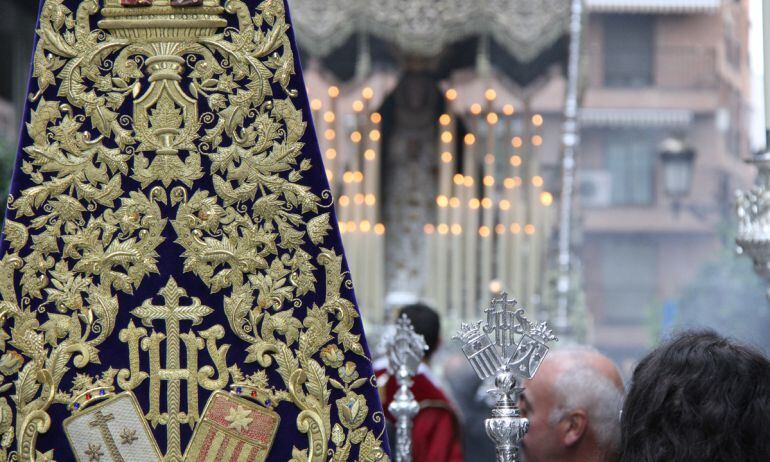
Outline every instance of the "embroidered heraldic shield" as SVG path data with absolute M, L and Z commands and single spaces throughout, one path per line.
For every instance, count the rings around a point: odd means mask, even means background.
M 389 461 L 381 406 L 317 142 L 300 68 L 287 5 L 281 0 L 42 0 L 23 126 L 0 249 L 0 460 L 105 462 L 162 461 Z

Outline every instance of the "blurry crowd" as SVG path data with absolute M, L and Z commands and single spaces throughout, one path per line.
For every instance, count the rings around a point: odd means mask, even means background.
M 651 352 L 638 363 L 629 382 L 625 384 L 617 367 L 610 359 L 591 347 L 575 345 L 559 348 L 549 354 L 532 380 L 526 381 L 519 405 L 522 416 L 529 420 L 529 429 L 520 447 L 526 462 L 770 462 L 770 361 L 758 351 L 709 331 L 687 331 L 679 333 Z M 494 448 L 486 436 L 483 422 L 488 416 L 494 399 L 485 392 L 492 386 L 480 382 L 461 353 L 446 355 L 446 348 L 440 350 L 440 318 L 432 308 L 421 304 L 405 306 L 398 313 L 408 315 L 417 333 L 425 337 L 429 350 L 411 388 L 420 407 L 413 426 L 413 462 L 495 461 Z M 387 375 L 386 364 L 375 364 L 385 410 L 396 392 L 395 380 Z

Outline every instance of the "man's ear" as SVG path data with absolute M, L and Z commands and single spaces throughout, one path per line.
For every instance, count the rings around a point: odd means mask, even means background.
M 563 437 L 563 442 L 565 446 L 572 446 L 582 439 L 588 428 L 588 418 L 585 411 L 579 409 L 574 411 L 573 411 L 562 420 Z

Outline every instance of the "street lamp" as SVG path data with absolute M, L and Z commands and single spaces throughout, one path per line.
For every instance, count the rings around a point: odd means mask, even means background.
M 666 195 L 672 199 L 673 212 L 677 213 L 680 209 L 682 199 L 689 195 L 691 189 L 694 163 L 696 155 L 694 149 L 687 145 L 682 139 L 675 137 L 669 137 L 662 142 L 659 148 L 663 169 L 663 176 L 664 188 Z

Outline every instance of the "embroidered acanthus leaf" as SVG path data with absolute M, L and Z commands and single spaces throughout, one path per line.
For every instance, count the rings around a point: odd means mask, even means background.
M 364 439 L 365 438 L 368 431 L 366 428 L 359 428 L 357 429 L 351 433 L 350 438 L 351 443 L 356 444 L 360 444 Z
M 234 383 L 245 383 L 245 375 L 237 364 L 234 364 L 230 366 L 229 365 L 228 370 L 232 378 Z
M 80 183 L 77 188 L 82 198 L 88 201 L 94 202 L 107 207 L 111 207 L 114 205 L 114 201 L 120 197 L 123 192 L 122 187 L 121 176 L 115 175 L 101 188 L 92 185 L 88 183 Z
M 222 141 L 222 134 L 224 131 L 224 119 L 220 118 L 214 127 L 205 130 L 205 135 L 201 137 L 201 141 L 208 144 L 212 146 L 219 146 Z M 214 168 L 212 165 L 212 169 Z
M 10 342 L 11 345 L 22 352 L 26 356 L 36 359 L 40 359 L 44 357 L 46 351 L 43 334 L 36 332 L 32 329 L 33 321 L 25 321 L 21 326 L 13 328 L 11 333 L 12 339 Z M 35 325 L 38 322 L 34 321 Z
M 299 449 L 296 447 L 292 447 L 292 458 L 287 462 L 304 462 L 309 460 L 308 453 L 308 449 Z
M 227 134 L 232 137 L 236 131 L 243 123 L 250 109 L 250 102 L 251 92 L 245 92 L 240 90 L 234 94 L 229 96 L 229 105 L 219 113 L 225 122 L 224 129 Z
M 30 122 L 27 123 L 27 130 L 35 145 L 41 146 L 45 146 L 49 144 L 46 133 L 46 129 L 49 123 L 60 118 L 61 114 L 58 103 L 54 101 L 46 101 L 43 97 L 35 110 L 34 108 L 30 113 Z
M 99 336 L 90 343 L 93 345 L 98 345 L 111 334 L 115 326 L 115 321 L 119 308 L 117 296 L 111 295 L 108 291 L 93 285 L 88 292 L 87 301 L 94 314 L 96 319 L 96 323 L 99 327 L 98 332 Z
M 277 194 L 268 194 L 257 199 L 253 205 L 253 217 L 256 219 L 262 219 L 268 222 L 276 219 L 280 215 L 282 215 L 284 203 Z
M 34 54 L 33 63 L 33 75 L 37 80 L 38 89 L 41 94 L 47 90 L 49 86 L 55 83 L 55 77 L 52 69 L 57 59 L 60 67 L 61 61 L 56 58 L 50 59 L 46 56 L 42 47 L 38 46 Z
M 38 369 L 38 365 L 33 362 L 28 362 L 19 373 L 16 383 L 16 393 L 13 397 L 14 401 L 18 406 L 19 410 L 23 410 L 26 406 L 34 400 L 40 388 L 40 384 L 36 379 Z
M 311 398 L 315 400 L 317 408 L 322 408 L 327 402 L 331 393 L 327 387 L 328 379 L 324 367 L 314 360 L 310 359 L 304 363 L 304 370 L 307 377 L 307 381 L 305 385 Z
M 292 264 L 293 274 L 291 280 L 296 288 L 296 295 L 301 296 L 315 291 L 315 285 L 317 281 L 314 273 L 315 269 L 311 261 L 312 256 L 298 247 L 292 259 Z
M 286 344 L 291 345 L 295 343 L 299 337 L 299 330 L 302 326 L 301 321 L 293 316 L 293 311 L 291 308 L 290 310 L 282 311 L 275 314 L 271 317 L 276 332 L 284 336 L 286 340 Z
M 67 336 L 68 330 L 69 316 L 52 313 L 48 315 L 49 319 L 40 326 L 40 330 L 44 332 L 46 342 L 52 346 L 58 345 L 58 340 L 66 336 Z
M 331 440 L 336 446 L 340 446 L 344 442 L 345 438 L 345 434 L 343 428 L 339 423 L 335 423 L 335 424 L 332 430 Z
M 262 11 L 262 16 L 267 24 L 271 26 L 275 24 L 276 19 L 283 18 L 285 15 L 283 2 L 280 0 L 263 0 L 258 6 L 258 10 Z
M 52 375 L 52 381 L 55 385 L 60 382 L 64 375 L 69 369 L 67 366 L 70 360 L 72 353 L 69 349 L 74 345 L 82 347 L 84 344 L 78 344 L 78 340 L 69 340 L 69 339 L 52 351 L 46 362 L 46 368 Z M 48 386 L 46 385 L 43 392 L 45 395 Z
M 225 296 L 223 300 L 224 310 L 233 332 L 240 338 L 246 341 L 253 341 L 254 337 L 247 333 L 244 327 L 249 324 L 247 318 L 254 303 L 254 299 L 251 286 L 247 284 L 235 285 L 230 296 Z
M 251 91 L 251 104 L 256 106 L 260 105 L 264 102 L 266 97 L 274 95 L 270 83 L 270 79 L 272 74 L 262 61 L 250 55 L 246 55 L 246 61 L 250 64 L 251 72 L 249 73 L 250 81 L 246 86 Z
M 177 108 L 174 103 L 168 95 L 164 93 L 158 102 L 156 107 L 151 111 L 150 120 L 151 126 L 156 129 L 165 128 L 178 129 L 182 126 L 183 118 L 181 111 L 181 109 Z
M 316 245 L 320 245 L 323 242 L 324 238 L 328 233 L 328 231 L 332 229 L 329 223 L 330 215 L 329 213 L 324 213 L 309 220 L 307 226 L 309 236 L 312 243 Z
M 225 206 L 244 201 L 254 198 L 258 189 L 258 184 L 254 182 L 245 182 L 236 188 L 233 188 L 230 182 L 217 175 L 213 175 L 213 182 L 215 191 L 223 200 Z
M 5 223 L 5 237 L 8 242 L 11 249 L 15 252 L 17 252 L 23 248 L 26 244 L 28 242 L 29 234 L 26 227 L 22 224 L 6 218 Z
M 295 73 L 293 53 L 289 50 L 282 55 L 278 56 L 274 54 L 269 57 L 266 64 L 270 68 L 275 70 L 272 81 L 280 85 L 285 91 L 290 92 L 289 87 L 291 76 Z
M 321 347 L 331 340 L 331 332 L 332 326 L 325 311 L 315 306 L 307 310 L 307 314 L 303 322 L 307 330 L 300 335 L 299 349 L 307 358 L 317 353 Z
M 274 357 L 277 364 L 278 365 L 277 370 L 283 380 L 286 384 L 290 383 L 290 379 L 293 372 L 299 368 L 299 363 L 297 359 L 290 348 L 284 344 L 280 343 L 276 345 L 277 347 L 277 351 Z
M 98 160 L 106 165 L 112 173 L 116 173 L 120 172 L 124 175 L 128 175 L 129 171 L 127 162 L 129 161 L 131 156 L 127 154 L 121 154 L 120 149 L 109 149 L 101 147 L 98 151 Z M 133 141 L 131 141 L 125 144 L 129 144 Z
M 295 229 L 285 221 L 279 220 L 278 225 L 279 234 L 281 238 L 279 245 L 283 248 L 288 249 L 294 249 L 298 248 L 304 244 L 304 238 L 305 232 Z
M 283 185 L 282 191 L 288 202 L 295 206 L 301 206 L 302 213 L 313 212 L 317 212 L 317 205 L 319 200 L 317 196 L 310 192 L 310 187 L 308 186 L 292 183 L 287 183 Z
M 224 172 L 237 162 L 240 162 L 242 156 L 247 151 L 237 144 L 232 144 L 234 145 L 218 148 L 216 152 L 210 156 L 212 162 L 211 169 L 214 172 Z
M 288 144 L 293 144 L 299 141 L 305 133 L 307 124 L 303 120 L 303 116 L 301 111 L 295 107 L 291 99 L 286 99 L 274 101 L 274 117 L 281 117 L 285 123 L 287 128 L 287 139 Z
M 364 427 L 357 430 L 364 430 L 366 435 L 360 445 L 359 452 L 359 460 L 366 462 L 382 460 L 386 457 L 382 449 L 382 443 L 371 430 L 366 430 Z
M 105 104 L 95 103 L 86 105 L 86 114 L 90 116 L 92 125 L 101 133 L 105 136 L 111 135 L 113 123 L 117 118 L 117 113 L 107 108 Z
M 255 286 L 259 292 L 257 302 L 260 307 L 271 307 L 276 309 L 281 307 L 285 300 L 292 298 L 292 286 L 287 284 L 287 276 L 290 272 L 282 263 L 279 259 L 274 259 L 271 264 L 268 272 L 260 272 L 256 274 L 250 274 L 249 279 Z
M 360 356 L 366 356 L 360 343 L 360 335 L 355 335 L 348 331 L 338 333 L 338 338 L 340 342 L 343 346 L 346 351 L 351 351 Z

